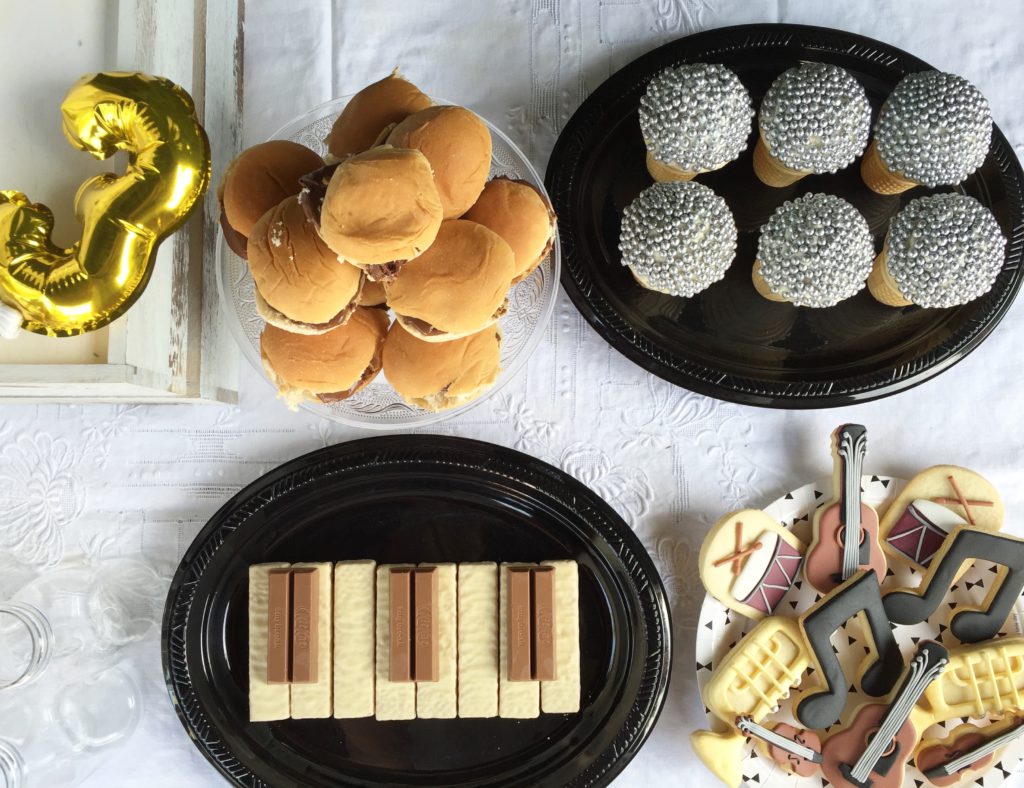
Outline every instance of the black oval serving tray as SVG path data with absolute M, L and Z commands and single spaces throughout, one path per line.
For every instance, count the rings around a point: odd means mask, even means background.
M 476 441 L 436 436 L 395 436 L 360 440 L 320 450 L 287 463 L 241 491 L 210 520 L 187 551 L 172 582 L 164 613 L 162 651 L 166 684 L 178 716 L 201 753 L 234 784 L 246 786 L 357 786 L 402 785 L 463 786 L 549 785 L 598 786 L 607 785 L 641 747 L 655 724 L 665 699 L 671 663 L 670 617 L 663 587 L 653 563 L 634 533 L 597 494 L 556 468 L 512 450 Z M 388 562 L 528 561 L 569 558 L 579 561 L 582 697 L 578 715 L 542 715 L 536 720 L 470 719 L 381 722 L 371 719 L 248 723 L 247 612 L 247 569 L 250 564 L 271 561 L 327 561 L 359 558 Z
M 636 110 L 650 78 L 666 67 L 696 61 L 721 63 L 735 71 L 752 96 L 756 109 L 775 76 L 804 60 L 833 63 L 850 71 L 866 89 L 875 117 L 882 103 L 903 75 L 932 68 L 926 62 L 884 43 L 838 30 L 795 25 L 754 24 L 707 31 L 671 42 L 631 62 L 596 89 L 571 118 L 555 145 L 545 179 L 557 213 L 563 253 L 562 284 L 579 310 L 608 343 L 643 368 L 681 387 L 737 403 L 782 408 L 814 408 L 840 406 L 888 396 L 926 381 L 960 361 L 986 338 L 1007 310 L 1021 285 L 1024 242 L 1024 173 L 1004 135 L 996 128 L 986 163 L 957 189 L 978 199 L 992 210 L 1009 240 L 1005 264 L 990 293 L 953 309 L 891 308 L 877 303 L 866 290 L 830 309 L 811 309 L 766 301 L 755 292 L 750 277 L 760 228 L 779 204 L 809 192 L 834 193 L 850 201 L 866 216 L 880 250 L 891 217 L 910 199 L 945 189 L 916 188 L 899 196 L 874 195 L 860 180 L 859 159 L 840 173 L 807 177 L 787 188 L 765 187 L 754 174 L 750 157 L 757 138 L 756 121 L 745 153 L 724 168 L 695 178 L 723 196 L 734 213 L 740 233 L 737 257 L 724 279 L 691 299 L 667 296 L 641 288 L 622 265 L 618 245 L 621 211 L 652 181 L 644 166 L 645 151 Z

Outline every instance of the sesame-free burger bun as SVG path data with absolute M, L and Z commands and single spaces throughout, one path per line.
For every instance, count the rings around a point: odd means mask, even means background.
M 340 159 L 369 149 L 385 128 L 401 121 L 406 117 L 431 105 L 431 100 L 414 85 L 402 77 L 396 68 L 389 76 L 364 88 L 354 95 L 335 122 L 325 141 L 331 155 Z
M 359 305 L 370 307 L 386 307 L 386 294 L 384 290 L 383 283 L 378 281 L 371 281 L 367 279 L 364 284 L 363 288 L 358 300 Z
M 354 312 L 365 278 L 360 269 L 338 261 L 337 257 L 320 238 L 296 197 L 291 195 L 263 215 L 253 228 L 247 243 L 249 268 L 255 282 L 257 309 L 266 321 L 286 330 L 309 334 L 323 333 L 344 324 Z
M 264 369 L 279 391 L 279 395 L 294 411 L 299 403 L 309 400 L 334 401 L 350 396 L 372 381 L 381 369 L 381 350 L 388 326 L 388 318 L 384 311 L 359 307 L 345 325 L 323 334 L 306 335 L 289 332 L 268 324 L 261 335 L 261 353 Z
M 320 216 L 320 236 L 340 258 L 354 265 L 365 267 L 415 258 L 433 243 L 442 219 L 441 205 L 428 161 L 419 151 L 382 146 L 346 159 L 335 170 L 327 187 Z
M 323 166 L 324 162 L 318 154 L 300 144 L 285 140 L 272 140 L 254 146 L 242 152 L 227 166 L 218 191 L 224 220 L 234 231 L 247 238 L 253 227 L 266 212 L 278 204 L 286 197 L 298 194 L 301 188 L 298 178 Z
M 382 354 L 384 374 L 392 386 L 408 404 L 434 411 L 457 407 L 477 398 L 493 385 L 500 371 L 501 333 L 496 325 L 457 340 L 441 343 L 428 343 L 412 335 L 396 322 L 388 332 Z
M 463 219 L 474 221 L 491 229 L 509 243 L 515 255 L 515 275 L 512 283 L 520 282 L 533 272 L 550 251 L 554 238 L 556 217 L 546 198 L 532 185 L 526 182 L 502 177 L 488 181 L 476 203 L 464 214 Z
M 477 223 L 463 220 L 450 220 L 443 223 L 433 244 L 422 255 L 406 264 L 395 279 L 384 283 L 388 304 L 403 327 L 426 341 L 445 342 L 479 331 L 495 322 L 505 312 L 506 294 L 511 284 L 515 263 L 511 247 L 493 231 Z
M 492 140 L 487 126 L 476 114 L 460 106 L 433 106 L 411 115 L 397 125 L 387 137 L 386 143 L 397 147 L 418 149 L 425 155 L 432 168 L 446 219 L 459 217 L 476 201 L 488 177 L 491 161 Z

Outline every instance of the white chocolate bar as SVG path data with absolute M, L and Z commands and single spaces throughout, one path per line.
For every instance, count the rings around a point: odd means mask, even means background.
M 412 719 L 416 717 L 416 683 L 411 681 L 407 682 L 392 682 L 389 677 L 390 665 L 389 587 L 390 568 L 402 566 L 413 566 L 409 564 L 379 565 L 377 571 L 376 640 L 376 719 L 381 720 L 397 720 Z
M 436 566 L 438 590 L 436 615 L 438 619 L 438 682 L 416 682 L 416 712 L 418 718 L 455 718 L 457 711 L 457 669 L 456 665 L 457 607 L 456 564 L 420 564 L 424 567 Z
M 371 717 L 375 711 L 375 629 L 376 563 L 371 560 L 338 562 L 334 567 L 334 718 Z
M 315 683 L 291 683 L 291 719 L 326 718 L 332 716 L 332 666 L 333 596 L 332 592 L 333 580 L 333 568 L 331 563 L 297 563 L 292 565 L 292 569 L 317 569 L 319 589 L 318 594 L 318 620 L 317 679 Z
M 463 717 L 496 717 L 498 713 L 499 630 L 498 569 L 496 563 L 466 563 L 458 565 L 458 716 Z
M 269 572 L 274 569 L 287 569 L 290 565 L 286 563 L 269 563 L 249 566 L 249 684 L 250 720 L 254 722 L 287 719 L 291 714 L 289 684 L 271 684 L 267 682 L 268 629 L 267 621 L 269 598 Z
M 574 713 L 579 711 L 580 701 L 579 593 L 578 586 L 578 567 L 576 561 L 565 560 L 561 561 L 543 561 L 542 565 L 555 567 L 555 663 L 556 667 L 555 680 L 541 681 L 541 703 L 544 713 Z
M 506 678 L 508 674 L 507 655 L 507 568 L 511 566 L 529 566 L 535 564 L 516 564 L 502 563 L 499 570 L 499 607 L 498 614 L 500 629 L 499 676 L 499 716 L 503 718 L 537 718 L 540 712 L 540 681 L 510 681 Z

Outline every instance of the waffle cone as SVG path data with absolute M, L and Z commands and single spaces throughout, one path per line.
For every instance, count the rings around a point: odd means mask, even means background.
M 861 175 L 866 185 L 874 192 L 885 195 L 902 193 L 918 185 L 916 182 L 907 179 L 890 171 L 883 162 L 877 147 L 877 142 L 873 140 L 863 158 L 861 164 Z
M 752 282 L 758 294 L 768 300 L 778 302 L 785 302 L 788 300 L 771 290 L 767 282 L 765 281 L 760 272 L 762 264 L 760 260 L 755 260 L 752 272 Z
M 876 258 L 872 270 L 867 280 L 867 285 L 870 293 L 876 300 L 883 304 L 894 307 L 901 307 L 910 305 L 913 303 L 904 297 L 895 280 L 890 273 L 886 262 L 887 252 L 884 247 L 882 251 Z
M 657 160 L 648 152 L 646 156 L 646 163 L 647 169 L 651 176 L 658 182 L 689 181 L 698 174 L 697 172 L 685 171 L 672 167 Z
M 778 188 L 788 186 L 806 176 L 810 172 L 797 170 L 787 166 L 770 154 L 764 142 L 760 136 L 753 152 L 753 167 L 756 175 L 764 183 L 769 186 Z

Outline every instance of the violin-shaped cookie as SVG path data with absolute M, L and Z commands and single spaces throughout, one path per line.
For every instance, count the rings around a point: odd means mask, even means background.
M 862 569 L 873 569 L 880 584 L 884 580 L 886 569 L 885 558 L 878 540 L 878 516 L 874 509 L 861 501 L 861 477 L 867 442 L 866 427 L 856 424 L 844 424 L 833 432 L 834 483 L 835 499 L 831 504 L 816 511 L 813 522 L 813 537 L 805 562 L 805 575 L 809 583 L 822 594 L 826 593 Z
M 915 757 L 915 764 L 929 782 L 942 788 L 956 785 L 969 775 L 976 775 L 992 764 L 998 751 L 1024 734 L 1024 717 L 1010 716 L 1003 720 L 983 726 L 967 723 L 957 726 L 946 738 L 925 740 L 921 745 Z

